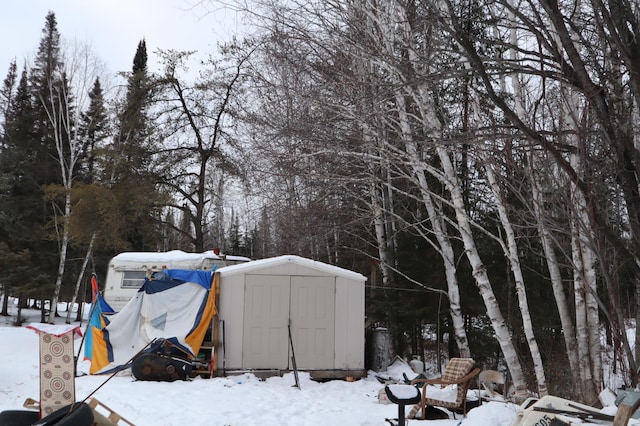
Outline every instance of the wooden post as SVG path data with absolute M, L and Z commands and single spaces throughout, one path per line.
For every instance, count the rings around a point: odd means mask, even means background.
M 627 401 L 624 399 L 619 403 L 615 417 L 613 422 L 613 426 L 626 426 L 632 416 L 640 407 L 640 398 L 636 398 L 634 402 Z M 629 402 L 632 404 L 629 406 Z
M 212 338 L 213 342 L 209 364 L 209 369 L 210 377 L 211 379 L 217 370 L 219 346 L 220 346 L 219 325 L 220 321 L 219 316 L 219 301 L 220 295 L 219 274 L 215 274 L 212 283 L 213 289 L 215 296 L 214 300 L 215 310 L 211 325 L 212 329 Z

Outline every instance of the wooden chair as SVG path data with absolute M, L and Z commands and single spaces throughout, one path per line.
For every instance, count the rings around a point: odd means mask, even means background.
M 413 407 L 408 417 L 413 419 L 418 410 L 421 410 L 423 419 L 426 419 L 426 407 L 429 406 L 446 408 L 453 412 L 460 411 L 466 416 L 467 410 L 466 402 L 467 396 L 467 392 L 472 381 L 480 372 L 480 368 L 474 368 L 475 362 L 472 358 L 452 358 L 445 369 L 441 377 L 437 379 L 416 379 L 411 382 L 412 385 L 418 384 L 422 384 L 421 401 Z M 443 388 L 449 385 L 456 385 L 456 398 L 454 402 L 440 400 L 429 397 L 428 390 L 428 385 L 434 385 Z

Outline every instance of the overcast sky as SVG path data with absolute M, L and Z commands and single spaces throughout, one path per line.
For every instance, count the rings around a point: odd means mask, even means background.
M 90 45 L 94 53 L 106 63 L 109 72 L 130 71 L 137 44 L 143 37 L 146 41 L 150 68 L 156 72 L 153 52 L 158 48 L 178 50 L 197 50 L 201 53 L 213 52 L 218 41 L 228 41 L 233 33 L 237 33 L 240 25 L 234 13 L 220 8 L 209 14 L 203 7 L 193 6 L 199 0 L 30 0 L 3 2 L 0 17 L 0 81 L 5 77 L 10 61 L 15 57 L 20 70 L 26 58 L 31 58 L 36 54 L 48 10 L 55 13 L 60 34 L 65 40 L 82 42 Z

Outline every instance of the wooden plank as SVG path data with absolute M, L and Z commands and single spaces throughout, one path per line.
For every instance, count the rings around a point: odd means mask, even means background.
M 626 426 L 632 416 L 640 407 L 640 399 L 636 399 L 631 405 L 627 404 L 624 400 L 619 403 L 615 417 L 613 422 L 613 426 Z
M 219 315 L 220 297 L 219 274 L 216 274 L 213 279 L 213 283 L 215 295 L 214 302 L 215 308 L 215 312 L 211 322 L 213 346 L 211 350 L 209 362 L 209 377 L 212 378 L 217 370 L 218 358 L 218 349 L 220 344 L 219 335 L 219 321 L 220 323 Z
M 119 425 L 122 423 L 132 426 L 136 426 L 134 424 L 126 419 L 106 405 L 100 401 L 94 398 L 90 398 L 87 403 L 94 413 L 94 415 L 99 417 L 104 416 L 99 410 L 99 407 L 104 410 L 108 412 L 107 419 L 114 425 Z M 97 422 L 96 424 L 101 424 L 101 422 Z

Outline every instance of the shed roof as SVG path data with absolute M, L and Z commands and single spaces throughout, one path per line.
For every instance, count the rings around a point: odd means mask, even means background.
M 366 281 L 366 277 L 359 273 L 332 265 L 294 255 L 285 255 L 276 257 L 257 260 L 248 262 L 241 264 L 223 267 L 218 269 L 216 273 L 218 273 L 222 276 L 227 276 L 242 273 L 248 273 L 255 272 L 261 269 L 287 264 L 294 264 L 321 271 L 330 274 L 363 282 Z

